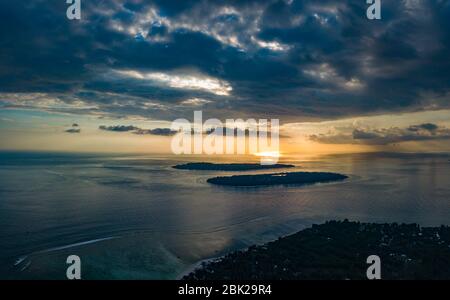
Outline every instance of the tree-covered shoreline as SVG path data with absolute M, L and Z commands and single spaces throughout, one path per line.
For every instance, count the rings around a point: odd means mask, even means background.
M 381 260 L 381 279 L 450 279 L 450 227 L 445 226 L 437 227 L 421 227 L 416 224 L 380 224 L 352 222 L 346 221 L 330 221 L 320 225 L 314 225 L 309 228 L 260 246 L 252 246 L 245 250 L 233 252 L 209 263 L 203 263 L 201 267 L 182 278 L 186 280 L 223 279 L 228 280 L 247 280 L 251 279 L 266 280 L 293 280 L 324 279 L 342 280 L 349 279 L 358 280 L 367 279 L 366 272 L 369 266 L 366 262 L 368 255 L 378 255 Z

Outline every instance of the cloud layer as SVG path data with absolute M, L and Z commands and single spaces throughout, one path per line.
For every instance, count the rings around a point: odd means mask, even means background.
M 175 135 L 178 131 L 174 131 L 169 128 L 164 128 L 144 129 L 130 125 L 124 125 L 108 126 L 102 125 L 98 127 L 100 128 L 99 129 L 104 131 L 119 132 L 131 132 L 135 134 L 142 135 L 148 135 L 167 136 L 171 136 Z
M 83 1 L 81 21 L 67 21 L 65 1 L 1 1 L 0 6 L 0 107 L 47 110 L 68 113 L 131 118 L 135 117 L 170 120 L 182 117 L 192 117 L 193 107 L 200 108 L 210 117 L 257 117 L 280 118 L 282 122 L 312 119 L 331 119 L 346 116 L 365 115 L 386 112 L 410 111 L 447 108 L 450 104 L 450 2 L 441 0 L 382 1 L 382 21 L 370 21 L 365 17 L 366 3 L 360 0 L 339 1 L 287 0 L 209 1 L 173 0 Z
M 378 145 L 385 145 L 411 141 L 417 141 L 440 140 L 450 139 L 450 129 L 430 123 L 424 123 L 426 124 L 413 125 L 406 128 L 400 128 L 396 127 L 376 129 L 372 129 L 354 128 L 350 134 L 348 133 L 339 132 L 315 135 L 311 135 L 310 138 L 313 141 L 325 144 L 355 144 Z

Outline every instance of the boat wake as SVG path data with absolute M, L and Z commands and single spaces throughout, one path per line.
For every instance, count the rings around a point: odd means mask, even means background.
M 31 253 L 20 257 L 15 261 L 14 266 L 21 269 L 20 270 L 21 272 L 28 268 L 31 264 L 31 258 L 36 255 L 53 252 L 64 250 L 77 247 L 96 243 L 108 240 L 117 239 L 121 237 L 122 236 L 110 236 L 112 237 L 108 237 L 96 239 L 85 241 L 74 243 L 66 245 L 54 247 L 34 252 Z

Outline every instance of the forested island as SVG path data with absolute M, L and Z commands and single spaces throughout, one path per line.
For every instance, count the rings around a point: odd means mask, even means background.
M 212 163 L 201 162 L 197 163 L 189 163 L 172 166 L 176 169 L 187 170 L 200 170 L 223 171 L 249 171 L 258 170 L 275 169 L 292 168 L 296 167 L 294 165 L 284 164 L 262 165 L 258 163 L 226 163 L 220 164 Z
M 450 279 L 450 227 L 445 226 L 424 228 L 416 224 L 377 224 L 346 221 L 330 221 L 321 225 L 315 225 L 297 233 L 260 246 L 253 246 L 243 251 L 236 251 L 209 263 L 203 263 L 200 268 L 182 278 L 186 280 L 273 280 L 336 279 L 340 280 L 351 279 L 367 279 L 366 272 L 369 265 L 365 262 L 370 255 L 378 255 L 381 260 L 381 279 Z
M 285 185 L 303 185 L 307 184 L 320 183 L 343 180 L 349 177 L 348 176 L 336 173 L 320 172 L 291 172 L 289 173 L 261 174 L 251 175 L 240 175 L 216 177 L 208 179 L 207 182 L 212 184 L 230 186 L 239 186 L 241 187 L 250 186 Z

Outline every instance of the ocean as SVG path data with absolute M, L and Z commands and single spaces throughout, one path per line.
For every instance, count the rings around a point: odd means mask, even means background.
M 81 260 L 82 279 L 175 279 L 200 261 L 223 255 L 230 251 L 273 240 L 280 236 L 290 234 L 316 223 L 334 219 L 346 219 L 365 222 L 379 222 L 418 223 L 424 226 L 450 225 L 450 156 L 446 154 L 367 154 L 283 157 L 281 162 L 295 164 L 296 168 L 288 171 L 330 171 L 348 175 L 350 179 L 340 182 L 302 186 L 288 186 L 245 188 L 215 186 L 205 182 L 208 178 L 220 175 L 231 175 L 237 172 L 175 170 L 171 166 L 194 160 L 187 157 L 165 156 L 33 153 L 17 152 L 0 152 L 0 279 L 66 279 L 66 257 L 77 254 Z M 239 174 L 267 173 L 272 171 L 239 172 Z

